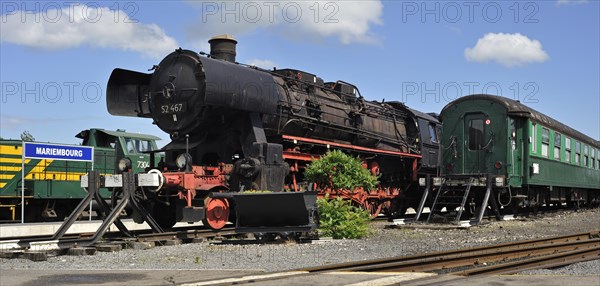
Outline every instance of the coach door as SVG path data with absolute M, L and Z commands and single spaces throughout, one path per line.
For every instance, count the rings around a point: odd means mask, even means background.
M 507 165 L 508 181 L 512 186 L 521 186 L 522 182 L 522 166 L 523 164 L 522 159 L 524 155 L 523 152 L 523 127 L 522 121 L 518 118 L 509 117 L 509 132 L 508 136 L 509 140 L 509 144 L 508 148 L 509 152 L 509 161 Z
M 486 116 L 482 113 L 471 113 L 464 116 L 464 148 L 463 152 L 464 156 L 463 159 L 464 173 L 476 174 L 485 173 L 487 172 L 486 167 L 486 134 Z

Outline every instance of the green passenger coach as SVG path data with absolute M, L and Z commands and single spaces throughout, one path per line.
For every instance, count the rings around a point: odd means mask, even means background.
M 448 211 L 458 211 L 457 222 L 462 212 L 476 216 L 472 223 L 479 223 L 486 209 L 489 205 L 498 217 L 502 208 L 516 211 L 525 208 L 535 211 L 538 207 L 565 204 L 573 206 L 584 204 L 597 204 L 600 199 L 600 142 L 589 137 L 517 101 L 500 96 L 486 95 L 471 95 L 457 99 L 445 106 L 440 115 L 442 123 L 442 144 L 444 149 L 442 169 L 443 177 L 434 179 L 434 183 L 439 189 L 436 196 L 432 213 L 434 216 L 443 206 Z
M 25 220 L 30 222 L 39 221 L 62 220 L 72 211 L 86 194 L 85 190 L 80 187 L 81 176 L 85 175 L 93 167 L 91 162 L 80 162 L 37 159 L 26 159 L 24 163 L 25 169 L 24 187 L 25 191 Z M 112 131 L 101 129 L 88 129 L 79 133 L 75 137 L 82 139 L 81 145 L 94 146 L 94 157 L 93 168 L 103 174 L 115 174 L 119 161 L 126 161 L 134 171 L 139 172 L 143 171 L 150 166 L 150 156 L 154 156 L 157 162 L 161 158 L 159 154 L 151 155 L 145 152 L 157 150 L 156 140 L 160 140 L 159 137 L 143 134 L 129 133 L 122 130 Z M 20 221 L 21 208 L 22 162 L 22 140 L 0 140 L 0 220 L 4 222 Z M 103 197 L 110 198 L 110 192 L 106 189 L 100 189 Z

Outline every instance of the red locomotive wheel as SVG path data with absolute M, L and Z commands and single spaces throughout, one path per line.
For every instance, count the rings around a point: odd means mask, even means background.
M 215 230 L 221 229 L 225 226 L 228 221 L 230 210 L 229 204 L 227 200 L 223 198 L 206 198 L 204 202 L 205 208 L 205 219 L 203 220 L 203 224 Z
M 382 208 L 382 206 L 379 201 L 373 200 L 369 201 L 368 199 L 364 204 L 364 208 L 368 211 L 369 211 L 371 219 L 374 219 L 378 217 L 381 212 Z

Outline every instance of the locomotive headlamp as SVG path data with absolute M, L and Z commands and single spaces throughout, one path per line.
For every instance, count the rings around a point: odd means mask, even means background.
M 131 169 L 132 163 L 130 159 L 128 158 L 123 158 L 119 160 L 117 167 L 120 172 L 125 172 Z
M 182 153 L 184 154 L 180 154 L 176 159 L 176 164 L 178 168 L 183 169 L 185 168 L 192 163 L 192 156 L 187 153 Z

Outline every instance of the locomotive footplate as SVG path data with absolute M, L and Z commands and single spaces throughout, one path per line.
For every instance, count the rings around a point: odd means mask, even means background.
M 303 232 L 308 232 L 318 228 L 317 204 L 316 206 L 317 192 L 311 191 L 305 192 L 276 192 L 254 193 L 212 193 L 209 197 L 216 198 L 225 198 L 231 200 L 235 205 L 235 210 L 237 219 L 235 229 L 239 233 Z

